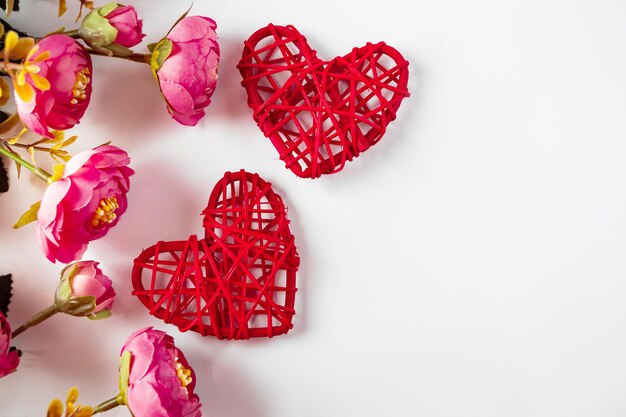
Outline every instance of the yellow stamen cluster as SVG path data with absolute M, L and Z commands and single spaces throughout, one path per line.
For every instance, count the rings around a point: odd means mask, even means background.
M 72 92 L 73 98 L 70 102 L 75 105 L 78 104 L 78 100 L 82 101 L 86 99 L 86 89 L 90 82 L 90 78 L 89 77 L 90 73 L 88 68 L 84 68 L 84 69 L 78 72 L 76 76 L 76 80 L 73 86 Z
M 105 198 L 101 200 L 99 205 L 95 212 L 91 222 L 92 226 L 97 227 L 105 224 L 106 223 L 111 223 L 115 220 L 117 216 L 115 212 L 119 207 L 116 197 L 111 198 Z
M 193 379 L 191 376 L 191 370 L 186 368 L 178 361 L 178 357 L 176 357 L 175 360 L 177 374 L 180 380 L 183 387 L 187 387 L 188 385 L 192 383 Z
M 77 402 L 79 393 L 77 388 L 74 387 L 69 390 L 66 402 L 66 409 L 64 414 L 63 411 L 63 403 L 58 399 L 53 399 L 48 408 L 47 415 L 49 417 L 88 417 L 92 417 L 95 411 L 93 407 L 89 406 L 82 406 L 76 403 Z

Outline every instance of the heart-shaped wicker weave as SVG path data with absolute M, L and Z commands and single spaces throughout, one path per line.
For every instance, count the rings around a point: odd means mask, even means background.
M 300 177 L 313 178 L 340 171 L 344 165 L 381 139 L 389 123 L 394 120 L 403 98 L 408 97 L 408 63 L 398 51 L 382 42 L 355 48 L 344 56 L 328 61 L 320 60 L 305 38 L 292 26 L 275 26 L 271 24 L 253 34 L 245 43 L 243 54 L 238 67 L 243 78 L 242 84 L 248 93 L 248 103 L 254 112 L 254 118 L 265 135 L 270 139 L 288 168 Z
M 256 337 L 270 337 L 286 333 L 293 327 L 292 320 L 295 313 L 296 273 L 300 262 L 282 198 L 273 191 L 271 185 L 255 174 L 240 171 L 236 173 L 227 173 L 215 186 L 204 214 L 205 239 L 192 236 L 186 241 L 160 242 L 143 251 L 135 261 L 132 276 L 133 292 L 153 315 L 177 326 L 182 331 L 192 330 L 204 335 L 212 335 L 222 339 L 246 339 Z

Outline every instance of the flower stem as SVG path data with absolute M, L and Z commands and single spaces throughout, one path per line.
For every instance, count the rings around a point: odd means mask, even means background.
M 47 182 L 51 176 L 51 174 L 44 170 L 39 168 L 23 159 L 18 155 L 9 151 L 2 146 L 0 146 L 0 154 L 2 154 L 28 169 L 35 175 L 39 178 L 46 182 Z
M 121 393 L 115 397 L 101 403 L 94 408 L 94 410 L 93 414 L 95 414 L 107 411 L 121 405 L 124 405 L 124 401 Z
M 59 312 L 59 309 L 54 304 L 34 315 L 32 318 L 12 332 L 12 339 L 18 336 L 29 328 L 33 327 L 51 317 L 55 314 Z
M 71 31 L 66 31 L 61 33 L 67 36 L 71 37 L 75 39 L 79 39 L 80 37 L 78 30 L 69 30 Z
M 151 59 L 151 54 L 145 54 L 135 53 L 128 55 L 108 55 L 107 53 L 94 50 L 90 48 L 86 50 L 92 55 L 95 55 L 114 58 L 122 59 L 140 63 L 149 64 Z

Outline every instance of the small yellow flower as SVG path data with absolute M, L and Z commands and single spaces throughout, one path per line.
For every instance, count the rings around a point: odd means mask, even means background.
M 39 45 L 34 45 L 25 57 L 20 70 L 18 70 L 16 78 L 14 81 L 15 90 L 22 100 L 26 102 L 32 100 L 35 92 L 33 86 L 27 83 L 26 76 L 29 75 L 36 88 L 42 91 L 46 91 L 50 89 L 50 83 L 45 77 L 38 75 L 40 68 L 35 62 L 41 62 L 49 58 L 50 54 L 48 50 L 41 53 L 33 60 L 32 59 L 33 55 L 39 50 Z
M 65 417 L 92 417 L 94 411 L 93 407 L 87 406 L 83 406 L 75 403 L 78 400 L 79 392 L 77 387 L 72 387 L 68 392 L 66 402 Z M 48 408 L 47 417 L 63 417 L 63 403 L 58 399 L 53 399 Z

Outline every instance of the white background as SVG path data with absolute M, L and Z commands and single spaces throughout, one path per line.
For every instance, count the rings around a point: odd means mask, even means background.
M 183 128 L 170 119 L 147 66 L 96 57 L 92 103 L 81 124 L 71 131 L 82 137 L 71 149 L 74 153 L 109 140 L 129 151 L 134 169 L 129 209 L 117 228 L 91 246 L 86 257 L 96 259 L 115 282 L 118 296 L 113 317 L 100 323 L 60 315 L 14 341 L 25 352 L 18 373 L 0 381 L 0 416 L 9 417 L 43 416 L 49 400 L 78 384 L 83 402 L 93 404 L 116 394 L 118 351 L 127 335 L 149 324 L 170 332 L 195 368 L 205 416 L 223 417 L 446 416 L 624 416 L 626 412 L 626 140 L 626 4 L 623 0 L 423 1 L 196 1 L 192 13 L 210 16 L 218 21 L 222 52 L 218 90 L 203 122 L 195 128 Z M 133 257 L 157 240 L 183 239 L 202 230 L 200 213 L 215 182 L 227 171 L 242 168 L 261 174 L 285 197 L 302 261 L 299 273 L 296 326 L 290 334 L 269 340 L 226 342 L 179 331 L 152 318 L 131 294 L 129 278 Z M 337 174 L 312 181 L 300 179 L 284 168 L 273 147 L 254 124 L 236 66 L 245 38 L 269 22 L 296 25 L 322 57 L 332 58 L 366 42 L 384 40 L 401 51 L 411 63 L 410 93 L 383 140 Z M 18 182 L 12 169 L 12 190 L 0 197 L 0 273 L 13 272 L 16 285 L 10 320 L 14 327 L 50 302 L 61 265 L 51 265 L 38 250 L 32 225 L 15 232 L 9 227 L 43 191 L 43 185 L 26 173 Z M 160 39 L 188 2 L 145 0 L 133 2 L 145 20 L 146 43 Z M 23 12 L 10 20 L 38 35 L 57 28 L 54 1 L 24 1 Z M 63 23 L 72 28 L 74 6 Z M 119 408 L 108 416 L 126 416 L 128 411 Z

